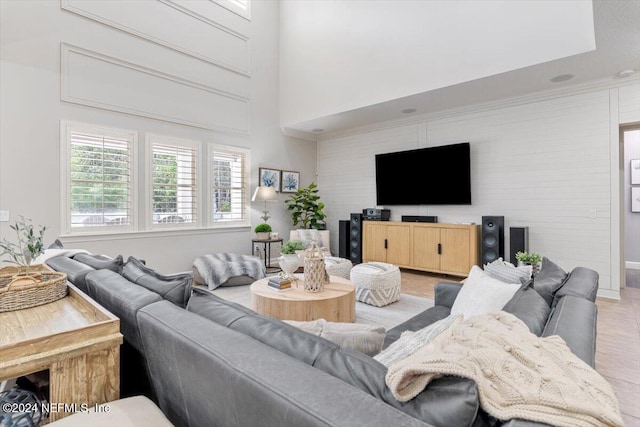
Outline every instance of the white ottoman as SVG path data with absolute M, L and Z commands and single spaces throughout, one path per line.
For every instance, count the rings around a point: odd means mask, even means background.
M 351 261 L 347 259 L 336 257 L 324 257 L 325 268 L 327 272 L 330 276 L 337 276 L 342 278 L 349 279 L 351 270 L 353 265 Z
M 387 305 L 398 300 L 400 296 L 400 290 L 401 276 L 399 268 L 395 265 L 378 262 L 370 262 L 354 266 L 351 272 L 350 279 L 356 287 L 356 299 L 361 302 L 380 307 Z

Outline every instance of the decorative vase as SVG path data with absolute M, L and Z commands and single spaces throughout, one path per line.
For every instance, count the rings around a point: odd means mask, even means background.
M 300 262 L 300 257 L 296 254 L 282 254 L 278 261 L 279 265 L 282 270 L 290 280 L 295 280 L 295 276 L 292 274 L 298 269 Z
M 315 241 L 312 241 L 305 253 L 304 264 L 304 290 L 308 292 L 322 292 L 324 289 L 324 285 L 326 282 L 326 272 L 322 252 Z

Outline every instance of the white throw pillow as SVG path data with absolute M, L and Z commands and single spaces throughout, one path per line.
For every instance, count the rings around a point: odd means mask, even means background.
M 313 240 L 319 245 L 317 246 L 322 246 L 322 242 L 319 230 L 313 229 L 298 229 L 297 231 L 299 240 L 303 242 L 306 248 Z
M 507 302 L 511 299 L 521 286 L 521 283 L 505 283 L 499 280 L 492 278 L 488 275 L 478 266 L 473 266 L 464 284 L 458 294 L 451 310 L 451 315 L 463 314 L 465 320 L 472 316 L 488 313 L 501 310 Z
M 453 325 L 462 321 L 462 316 L 456 316 L 450 315 L 423 328 L 417 331 L 406 331 L 401 334 L 401 337 L 373 358 L 387 367 L 397 362 L 408 357 L 424 346 L 428 344 L 440 334 Z

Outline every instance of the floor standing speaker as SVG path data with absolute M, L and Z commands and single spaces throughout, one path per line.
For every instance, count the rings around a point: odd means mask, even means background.
M 339 250 L 338 250 L 340 258 L 349 259 L 350 237 L 350 220 L 340 220 L 339 223 Z
M 528 227 L 510 227 L 510 233 L 509 235 L 510 239 L 509 262 L 517 265 L 516 254 L 518 252 L 528 252 L 528 237 L 529 231 Z
M 486 264 L 496 260 L 500 257 L 504 257 L 504 216 L 482 216 L 482 229 L 481 252 L 482 263 Z
M 362 263 L 362 253 L 363 215 L 360 213 L 352 213 L 350 217 L 350 245 L 349 258 L 353 264 L 357 264 Z

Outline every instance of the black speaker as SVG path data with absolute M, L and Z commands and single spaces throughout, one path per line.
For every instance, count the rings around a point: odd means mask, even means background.
M 484 264 L 492 262 L 500 257 L 504 257 L 504 216 L 482 216 L 482 228 L 481 253 L 482 263 Z
M 517 265 L 516 254 L 518 252 L 528 252 L 528 237 L 529 231 L 528 227 L 510 227 L 510 239 L 509 262 Z
M 362 228 L 363 216 L 361 213 L 352 213 L 350 217 L 350 243 L 349 258 L 353 264 L 357 264 L 362 263 L 362 236 L 363 232 Z
M 349 259 L 350 237 L 350 220 L 339 220 L 339 247 L 338 252 L 340 258 Z

